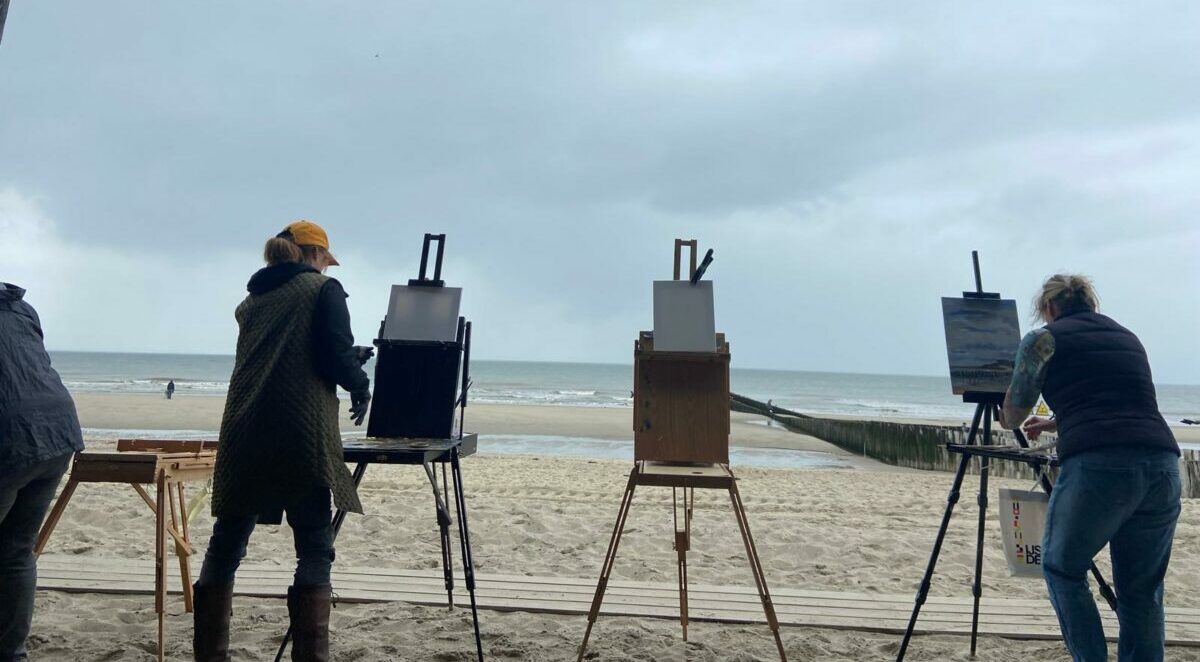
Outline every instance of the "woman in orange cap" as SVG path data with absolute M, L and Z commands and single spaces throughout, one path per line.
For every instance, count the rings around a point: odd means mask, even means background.
M 294 635 L 292 660 L 328 660 L 328 625 L 331 593 L 330 572 L 334 556 L 330 501 L 343 511 L 363 512 L 350 474 L 343 461 L 338 419 L 337 385 L 352 393 L 351 417 L 358 426 L 365 416 L 370 398 L 368 377 L 361 367 L 373 350 L 353 345 L 345 293 L 338 281 L 322 274 L 327 267 L 339 264 L 330 251 L 326 232 L 313 222 L 297 221 L 267 242 L 263 253 L 267 265 L 254 274 L 248 284 L 248 295 L 235 311 L 240 333 L 220 434 L 220 447 L 215 468 L 212 511 L 216 519 L 195 591 L 194 659 L 217 662 L 230 659 L 228 647 L 234 576 L 256 523 L 279 523 L 285 510 L 294 538 L 298 564 L 288 596 L 288 609 Z

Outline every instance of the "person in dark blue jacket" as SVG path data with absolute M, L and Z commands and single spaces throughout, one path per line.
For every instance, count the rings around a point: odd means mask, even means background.
M 1049 503 L 1042 545 L 1044 575 L 1067 647 L 1076 662 L 1097 662 L 1109 659 L 1097 605 L 1088 586 L 1087 573 L 1094 557 L 1108 544 L 1111 554 L 1119 624 L 1118 659 L 1122 662 L 1158 662 L 1164 657 L 1163 590 L 1180 504 L 1179 447 L 1159 410 L 1146 352 L 1137 336 L 1097 310 L 1098 300 L 1091 282 L 1083 276 L 1058 274 L 1046 279 L 1034 307 L 1046 325 L 1027 334 L 1019 346 L 1014 374 L 1001 414 L 1001 424 L 1011 429 L 1020 424 L 1032 439 L 1044 432 L 1058 431 L 1057 450 L 1062 466 Z M 1053 419 L 1028 418 L 1040 392 L 1054 413 Z
M 36 558 L 33 553 L 37 534 L 57 487 L 74 453 L 83 449 L 82 435 L 73 401 L 51 363 L 43 344 L 43 334 L 36 310 L 23 300 L 25 290 L 6 283 L 0 283 L 0 661 L 26 659 L 25 642 L 31 626 L 36 582 Z

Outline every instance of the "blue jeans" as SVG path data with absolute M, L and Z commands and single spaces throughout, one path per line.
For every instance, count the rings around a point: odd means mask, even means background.
M 1092 561 L 1105 545 L 1109 545 L 1118 604 L 1119 635 L 1118 658 L 1121 662 L 1160 662 L 1164 656 L 1163 586 L 1180 506 L 1179 459 L 1174 453 L 1129 447 L 1095 450 L 1065 459 L 1049 502 L 1043 545 L 1043 569 L 1050 596 L 1068 648 L 1076 662 L 1095 662 L 1109 659 L 1098 609 L 1086 578 Z
M 72 453 L 41 462 L 15 476 L 8 477 L 0 485 L 0 662 L 27 659 L 25 644 L 31 626 L 37 577 L 36 558 L 33 552 L 39 530 L 61 478 L 68 468 Z
M 330 491 L 322 488 L 313 491 L 298 501 L 284 507 L 289 525 L 293 531 L 297 563 L 293 584 L 298 587 L 326 585 L 330 583 L 331 567 L 335 557 L 331 519 Z M 257 515 L 232 517 L 220 517 L 216 519 L 197 584 L 203 586 L 232 584 L 241 561 L 245 555 L 247 543 L 259 519 Z

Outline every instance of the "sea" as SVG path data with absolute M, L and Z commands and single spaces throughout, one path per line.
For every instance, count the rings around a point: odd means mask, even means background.
M 969 419 L 974 409 L 952 394 L 948 377 L 840 373 L 733 368 L 730 375 L 731 389 L 738 394 L 808 414 L 877 418 L 908 418 L 962 422 Z M 518 405 L 626 408 L 632 407 L 632 365 L 608 364 L 493 361 L 473 360 L 471 364 L 472 387 L 470 393 L 471 402 Z M 224 396 L 234 359 L 225 355 L 138 354 L 74 352 L 51 352 L 53 364 L 71 392 L 135 393 L 162 393 L 168 381 L 175 381 L 178 396 Z M 1200 385 L 1157 384 L 1160 409 L 1170 425 L 1182 427 L 1181 419 L 1200 419 Z M 373 361 L 364 366 L 373 375 Z

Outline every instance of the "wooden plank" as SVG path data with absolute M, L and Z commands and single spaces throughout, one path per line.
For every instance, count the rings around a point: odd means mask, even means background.
M 219 445 L 217 440 L 167 440 L 145 439 L 118 439 L 117 444 L 118 452 L 133 451 L 174 452 L 196 452 L 204 450 L 216 450 Z
M 149 561 L 99 557 L 74 557 L 63 555 L 46 555 L 39 562 L 39 570 L 76 573 L 88 568 L 115 574 L 136 574 L 149 572 Z M 816 599 L 858 602 L 895 604 L 907 612 L 912 607 L 913 597 L 909 594 L 895 594 L 808 590 L 772 586 L 772 598 L 775 603 L 798 602 Z M 595 578 L 554 577 L 500 574 L 477 575 L 477 582 L 483 583 L 523 585 L 586 595 L 590 600 L 595 588 Z M 335 566 L 334 573 L 340 576 L 378 582 L 399 581 L 423 581 L 442 586 L 443 576 L 440 570 L 415 570 L 391 567 L 367 566 Z M 695 595 L 708 594 L 715 600 L 759 599 L 752 585 L 715 585 L 691 583 L 688 590 Z M 674 599 L 676 588 L 673 582 L 640 582 L 612 579 L 608 585 L 608 591 L 627 591 L 632 594 L 663 595 Z M 1046 599 L 985 597 L 981 598 L 981 612 L 1036 608 L 1051 609 Z M 934 609 L 952 610 L 973 604 L 971 597 L 930 596 L 922 611 Z M 293 566 L 286 565 L 243 564 L 243 568 L 256 575 L 292 578 Z M 1168 606 L 1170 612 L 1200 618 L 1200 608 Z M 1102 610 L 1103 618 L 1113 617 L 1111 611 Z M 462 582 L 462 574 L 456 574 L 457 581 Z
M 71 475 L 74 480 L 81 483 L 108 483 L 112 482 L 148 484 L 154 482 L 157 469 L 157 461 L 151 456 L 150 461 L 140 460 L 135 461 L 96 459 L 89 458 L 87 461 L 76 461 Z
M 784 624 L 893 633 L 903 632 L 912 602 L 908 596 L 857 594 L 803 590 L 777 590 L 774 601 L 779 621 Z M 584 615 L 590 606 L 592 588 L 585 579 L 495 575 L 479 576 L 477 595 L 481 608 Z M 45 557 L 38 582 L 42 588 L 111 593 L 153 593 L 152 562 L 144 560 L 88 559 Z M 334 570 L 334 584 L 340 600 L 351 602 L 403 601 L 441 607 L 447 602 L 440 571 L 349 568 Z M 1059 639 L 1057 622 L 1047 601 L 989 599 L 981 605 L 981 633 L 1018 638 Z M 601 613 L 609 615 L 679 618 L 676 587 L 666 583 L 613 582 L 609 587 Z M 764 619 L 753 588 L 719 587 L 715 590 L 691 587 L 690 620 L 737 623 L 762 623 Z M 970 598 L 932 598 L 926 604 L 916 631 L 925 634 L 967 634 L 970 629 Z M 238 594 L 282 598 L 291 580 L 293 569 L 283 566 L 242 565 L 237 582 Z M 1168 607 L 1166 628 L 1171 645 L 1200 646 L 1200 609 Z M 1107 630 L 1116 633 L 1115 616 L 1102 611 Z M 455 593 L 464 595 L 460 576 Z M 1027 602 L 1039 608 L 1030 611 Z
M 99 557 L 80 558 L 63 555 L 46 555 L 39 562 L 40 570 L 76 573 L 91 569 L 100 572 L 135 575 L 149 571 L 150 561 Z M 839 601 L 893 604 L 907 612 L 912 607 L 913 595 L 811 590 L 772 587 L 773 602 L 783 603 L 825 599 Z M 499 585 L 512 584 L 586 595 L 590 600 L 595 588 L 595 579 L 498 574 L 477 575 L 477 582 Z M 416 570 L 388 567 L 366 566 L 335 566 L 334 571 L 338 576 L 375 582 L 418 581 L 442 586 L 443 576 L 440 570 Z M 691 583 L 688 590 L 694 595 L 709 595 L 715 600 L 759 600 L 751 584 L 722 586 Z M 626 591 L 632 594 L 659 595 L 674 599 L 676 588 L 674 583 L 638 582 L 612 579 L 607 591 Z M 1046 599 L 1001 598 L 984 596 L 981 601 L 981 612 L 1037 608 L 1051 609 Z M 923 610 L 952 610 L 971 605 L 973 600 L 969 597 L 930 596 Z M 243 568 L 257 576 L 277 576 L 290 579 L 294 569 L 288 565 L 243 564 Z M 1200 619 L 1200 608 L 1168 606 L 1170 612 Z M 1111 611 L 1102 610 L 1102 617 L 1112 617 Z M 461 584 L 462 578 L 459 573 L 457 579 Z

